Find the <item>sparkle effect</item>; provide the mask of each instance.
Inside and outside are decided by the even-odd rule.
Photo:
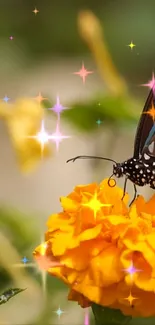
[[[39,103],[39,104],[44,100],[45,100],[49,99],[47,98],[42,97],[41,93],[39,92],[38,96],[33,99],[37,100]]]
[[[131,41],[132,42],[128,45],[126,46],[130,47],[131,51],[136,45]]]
[[[25,264],[29,261],[25,256],[21,261]]]
[[[71,137],[69,136],[65,136],[61,134],[59,127],[59,123],[57,122],[55,134],[54,132],[50,137],[50,138],[54,143],[55,141],[57,151],[58,151],[60,142],[64,139],[67,139]]]
[[[86,307],[84,321],[84,325],[89,325],[89,309],[87,308]]]
[[[43,296],[46,301],[46,278],[47,272],[46,272],[48,268],[56,267],[61,265],[57,260],[56,262],[53,258],[53,261],[50,261],[48,257],[46,257],[46,254],[47,246],[45,242],[44,244],[42,240],[41,243],[41,256],[40,256],[37,261],[40,263],[27,263],[29,262],[13,264],[12,266],[16,268],[23,268],[21,267],[28,268],[34,268],[41,274],[42,284]],[[26,259],[26,257],[25,256],[22,260],[22,261]]]
[[[7,103],[10,99],[6,94],[5,97],[4,96],[3,101],[5,101]]]
[[[60,100],[58,95],[57,97],[56,104],[51,108],[48,109],[54,111],[57,115],[61,115],[59,114],[64,110],[69,109],[61,105]]]
[[[42,284],[43,296],[45,300],[46,298],[46,272],[43,270],[41,270],[39,269],[37,264],[35,263],[25,263],[27,264],[20,263],[16,263],[18,264],[13,264],[13,267],[22,268],[22,267],[27,268],[33,268],[37,270],[41,274]]]
[[[12,41],[14,38],[15,37],[11,36],[8,38]]]
[[[137,269],[135,268],[133,264],[133,262],[131,262],[130,266],[127,268],[122,270],[125,272],[129,274],[130,274],[132,280],[134,274],[138,272],[141,272],[143,270]]]
[[[32,12],[36,15],[38,12],[39,14],[39,9],[38,11],[36,7]]]
[[[97,212],[99,212],[100,211],[102,207],[109,207],[112,205],[110,204],[104,204],[99,201],[97,197],[97,192],[96,194],[95,192],[94,197],[92,197],[90,201],[86,203],[83,203],[82,205],[91,209],[92,211],[93,209],[94,217],[96,220]]]
[[[151,107],[148,111],[143,113],[143,114],[147,114],[151,116],[154,122],[155,120],[155,108],[153,102]]]
[[[44,122],[43,120],[41,124],[41,129],[36,135],[28,136],[26,137],[28,138],[32,138],[37,140],[41,145],[41,155],[43,155],[44,147],[47,142],[48,144],[49,139],[50,139],[53,137],[47,133],[45,129]]]
[[[124,300],[127,300],[130,304],[130,306],[133,306],[133,301],[139,298],[132,296],[131,291],[129,295],[126,299],[125,297]]]
[[[102,122],[99,118],[96,122],[99,127],[102,123]]]
[[[54,311],[57,315],[60,320],[61,315],[66,312],[62,311],[64,310],[61,310],[60,305],[59,308],[55,311]]]
[[[149,83],[145,84],[143,84],[141,85],[149,88],[154,90],[153,91],[155,90],[155,80],[154,73],[152,73],[152,79],[147,82]]]
[[[83,85],[85,83],[86,79],[86,78],[88,75],[93,73],[93,71],[88,71],[86,68],[85,70],[84,63],[82,63],[82,67],[78,72],[74,72],[73,74],[78,75],[82,78],[83,82]]]

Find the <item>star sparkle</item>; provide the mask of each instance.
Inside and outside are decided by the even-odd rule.
[[[131,278],[132,279],[133,279],[133,275],[138,272],[141,272],[143,270],[137,269],[135,268],[132,261],[131,262],[131,263],[129,267],[125,269],[123,269],[123,271],[129,274]]]
[[[61,102],[60,104],[60,100],[59,96],[57,96],[56,103],[52,108],[50,108],[48,109],[53,111],[58,115],[59,115],[65,110],[69,108],[62,106]]]
[[[133,301],[139,299],[136,297],[132,296],[131,291],[129,295],[126,299],[125,297],[124,300],[127,300],[130,304],[131,307],[133,305]]]
[[[99,118],[96,122],[96,123],[99,127],[102,123],[102,122]]]
[[[54,143],[55,141],[56,146],[56,150],[58,151],[60,143],[60,141],[61,143],[63,139],[67,139],[71,137],[72,136],[66,136],[61,133],[59,128],[59,124],[57,121],[55,133],[53,133],[50,137],[50,138]]]
[[[37,272],[39,272],[41,276],[42,283],[42,287],[43,295],[44,299],[46,299],[46,271],[42,269],[40,269],[36,263],[32,263],[33,262],[29,263],[17,263],[12,265],[12,267],[17,268],[33,268],[37,270]]]
[[[130,44],[126,45],[129,47],[130,47],[131,50],[136,46],[131,40]]]
[[[57,267],[61,265],[59,261],[55,260],[57,259],[53,257],[52,260],[48,257],[46,256],[46,252],[48,247],[47,244],[42,241],[41,242],[41,256],[36,257],[37,261],[37,263],[28,262],[28,260],[27,258],[27,262],[23,263],[23,260],[24,259],[26,262],[26,257],[25,257],[21,260],[22,262],[22,263],[17,263],[12,265],[12,267],[23,268],[32,268],[36,269],[36,271],[40,273],[42,282],[42,287],[44,300],[46,300],[46,287],[47,271],[48,269],[53,267]]]
[[[3,98],[3,102],[4,101],[7,103],[10,99],[6,94]]]
[[[39,9],[38,11],[36,7],[32,12],[36,15],[39,13]]]
[[[93,209],[94,217],[96,220],[97,212],[99,212],[100,211],[102,207],[109,207],[113,205],[109,204],[104,204],[99,201],[97,197],[97,193],[96,192],[92,198],[91,198],[89,202],[85,203],[82,204],[82,205],[91,209],[92,211]]]
[[[50,135],[46,132],[44,123],[44,119],[41,123],[41,128],[39,132],[35,135],[30,136],[26,136],[28,137],[26,138],[35,139],[40,143],[41,147],[41,156],[43,156],[44,148],[45,144],[47,144],[48,143],[51,138],[52,140],[52,135]]]
[[[73,74],[78,75],[82,78],[83,84],[85,83],[86,79],[86,78],[88,75],[93,73],[93,71],[89,71],[86,69],[85,68],[84,63],[82,63],[82,67],[78,72],[74,72]]]
[[[43,100],[47,100],[49,98],[46,98],[42,97],[41,92],[39,92],[38,96],[37,96],[34,98],[33,99],[37,100],[39,103],[40,104]]]
[[[15,37],[11,36],[8,38],[12,41],[14,38]]]
[[[133,262],[131,262],[130,266],[128,268],[124,269],[123,270],[127,273],[131,274],[131,275],[137,272],[141,272],[143,270],[137,269],[135,268],[133,264]]]
[[[154,73],[152,73],[152,79],[147,82],[149,83],[140,85],[143,86],[147,87],[154,90],[153,91],[155,90],[155,80]]]
[[[143,114],[147,114],[151,116],[154,122],[155,120],[155,108],[153,102],[151,107],[148,111],[143,113]]]
[[[25,264],[29,261],[25,256],[24,256],[21,261]]]
[[[36,258],[37,260],[38,265],[41,270],[45,270],[46,272],[49,268],[53,268],[62,266],[62,264],[58,261],[51,261],[50,257],[45,257],[47,256],[43,255],[41,256],[40,256]]]
[[[60,305],[59,308],[55,311],[53,312],[56,313],[59,319],[60,319],[61,315],[66,312],[63,312],[65,311],[61,310]]]

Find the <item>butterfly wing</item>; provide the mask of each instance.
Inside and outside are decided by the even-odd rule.
[[[146,145],[146,140],[148,139],[151,129],[153,128],[153,124],[154,124],[152,116],[149,114],[147,114],[151,107],[155,102],[154,94],[152,89],[151,89],[143,109],[139,123],[137,129],[134,146],[134,158],[138,158],[139,159],[142,154],[144,147],[145,143]]]
[[[141,160],[145,162],[145,163],[148,162],[155,162],[155,123],[154,123],[149,133],[149,135],[144,145],[144,147],[142,151],[142,155]]]

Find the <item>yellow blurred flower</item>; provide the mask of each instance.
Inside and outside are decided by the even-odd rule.
[[[66,197],[61,197],[62,212],[50,216],[47,223],[48,229],[45,236],[44,250],[42,244],[35,249],[34,256],[36,261],[43,255],[57,264],[47,268],[48,273],[61,279],[70,287],[69,299],[76,301],[83,307],[89,306],[92,302],[115,309],[119,309],[126,315],[149,317],[155,315],[155,204],[155,194],[147,203],[141,195],[137,199],[129,209],[127,206],[128,198],[127,194],[122,202],[121,198],[123,193],[121,189],[117,187],[109,187],[106,179],[100,184],[93,184],[75,187],[74,191]],[[127,269],[132,267],[136,268],[135,272],[131,275]],[[130,304],[129,297],[136,297]]]
[[[41,160],[41,146],[37,139],[29,138],[31,136],[35,136],[40,130],[41,126],[41,122],[44,117],[44,109],[34,100],[25,98],[17,100],[15,104],[4,103],[0,103],[0,118],[4,119],[8,128],[12,143],[15,150],[18,162],[20,167],[23,172],[29,171],[35,167],[37,163]],[[48,144],[45,144],[44,148],[43,157],[49,157],[51,154],[51,152]]]

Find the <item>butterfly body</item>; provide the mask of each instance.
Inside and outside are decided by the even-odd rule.
[[[151,89],[143,109],[139,122],[136,133],[133,153],[133,157],[121,163],[117,163],[115,160],[108,158],[92,156],[78,156],[68,160],[67,162],[72,161],[79,159],[101,159],[110,161],[114,162],[113,169],[113,173],[108,180],[108,184],[110,185],[110,180],[113,175],[119,178],[125,175],[125,179],[123,196],[123,198],[125,194],[127,181],[129,179],[133,183],[135,192],[133,202],[136,197],[137,192],[136,185],[140,186],[149,185],[153,189],[155,189],[155,83],[152,89]]]
[[[114,165],[113,168],[113,175],[114,175],[118,178],[119,178],[125,175],[127,178],[135,184],[139,186],[143,186],[147,184],[150,185],[151,188],[155,189],[155,160],[152,164],[152,161],[151,164],[147,162],[143,162],[142,160],[134,158],[132,158],[127,160],[122,163]]]

